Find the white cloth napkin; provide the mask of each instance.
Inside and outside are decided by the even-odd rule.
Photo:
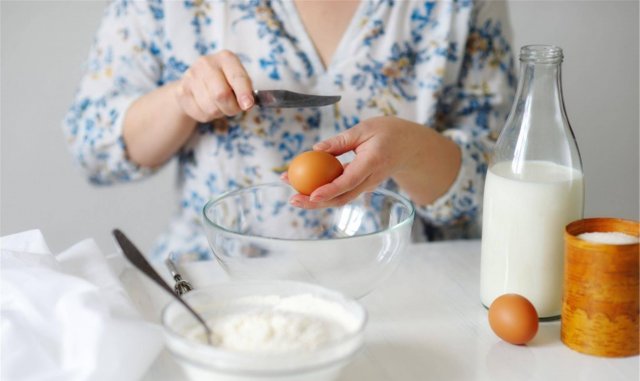
[[[57,381],[104,380],[115,381],[140,380],[162,348],[162,337],[160,329],[156,324],[145,321],[134,307],[118,277],[114,275],[101,251],[93,240],[84,240],[56,256],[50,252],[40,231],[34,230],[0,238],[1,259],[0,276],[0,318],[2,351],[0,379],[15,381]]]

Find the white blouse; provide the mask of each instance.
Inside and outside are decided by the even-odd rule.
[[[211,257],[201,225],[201,209],[208,199],[231,189],[276,180],[294,156],[311,148],[313,144],[374,116],[393,115],[436,129],[457,143],[462,151],[462,167],[451,189],[433,204],[418,208],[416,238],[435,239],[472,237],[478,234],[478,219],[487,160],[511,104],[515,84],[513,57],[509,39],[509,27],[503,2],[362,0],[328,65],[324,66],[291,0],[211,1],[116,0],[109,5],[91,51],[86,74],[63,125],[73,156],[95,184],[109,184],[140,179],[155,172],[129,162],[122,136],[123,117],[130,104],[142,95],[179,78],[195,59],[227,48],[239,56],[257,89],[286,89],[301,92],[342,96],[341,102],[331,107],[300,109],[252,109],[239,115],[199,125],[187,144],[176,155],[179,165],[180,209],[156,244],[154,255],[160,259],[170,252],[202,258]],[[398,189],[391,180],[382,186]]]

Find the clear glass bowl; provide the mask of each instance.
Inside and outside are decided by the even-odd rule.
[[[221,283],[213,287],[191,291],[183,296],[206,320],[227,314],[241,313],[255,307],[262,308],[265,304],[263,296],[277,296],[285,298],[289,296],[308,295],[331,303],[337,310],[326,316],[331,318],[339,315],[348,323],[349,327],[344,335],[309,351],[296,350],[283,353],[255,353],[239,352],[209,345],[191,338],[194,332],[200,332],[200,328],[192,316],[188,314],[184,307],[175,301],[168,304],[162,312],[162,323],[168,350],[190,380],[197,381],[247,381],[251,380],[270,381],[294,380],[299,381],[323,381],[336,380],[345,366],[351,361],[363,344],[367,315],[365,309],[357,302],[337,292],[315,285],[289,281],[247,281]],[[321,314],[314,309],[311,313]]]
[[[207,203],[203,209],[204,227],[209,244],[216,258],[232,279],[288,279],[314,283],[340,291],[352,297],[360,298],[373,290],[375,286],[395,269],[410,239],[415,210],[411,202],[398,194],[382,189],[366,192],[344,206],[314,210],[307,210],[291,206],[288,201],[295,191],[285,183],[270,183],[245,188],[227,193]]]

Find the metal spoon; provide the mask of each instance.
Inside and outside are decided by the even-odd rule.
[[[113,233],[125,256],[135,267],[154,281],[183,305],[202,326],[206,333],[207,343],[211,345],[211,341],[212,331],[207,325],[204,319],[185,301],[178,295],[174,293],[172,289],[154,269],[145,258],[144,256],[126,236],[118,229],[114,229]]]
[[[181,274],[179,273],[173,260],[170,257],[165,260],[165,264],[169,270],[169,271],[175,282],[174,289],[175,293],[181,296],[189,291],[194,290],[192,286],[189,282],[182,278]]]

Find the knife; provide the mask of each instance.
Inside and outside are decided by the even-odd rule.
[[[123,232],[118,229],[114,229],[113,234],[121,249],[124,255],[134,266],[175,298],[175,300],[182,304],[202,326],[206,333],[206,338],[208,343],[211,344],[212,331],[208,326],[203,317],[194,310],[185,300],[181,298],[179,294],[175,293],[162,277],[158,274],[150,263],[146,259],[142,253],[128,238]]]
[[[265,108],[290,108],[313,107],[318,107],[325,106],[337,103],[341,98],[341,96],[326,96],[298,93],[285,90],[255,90],[254,93],[255,104],[260,107]]]

